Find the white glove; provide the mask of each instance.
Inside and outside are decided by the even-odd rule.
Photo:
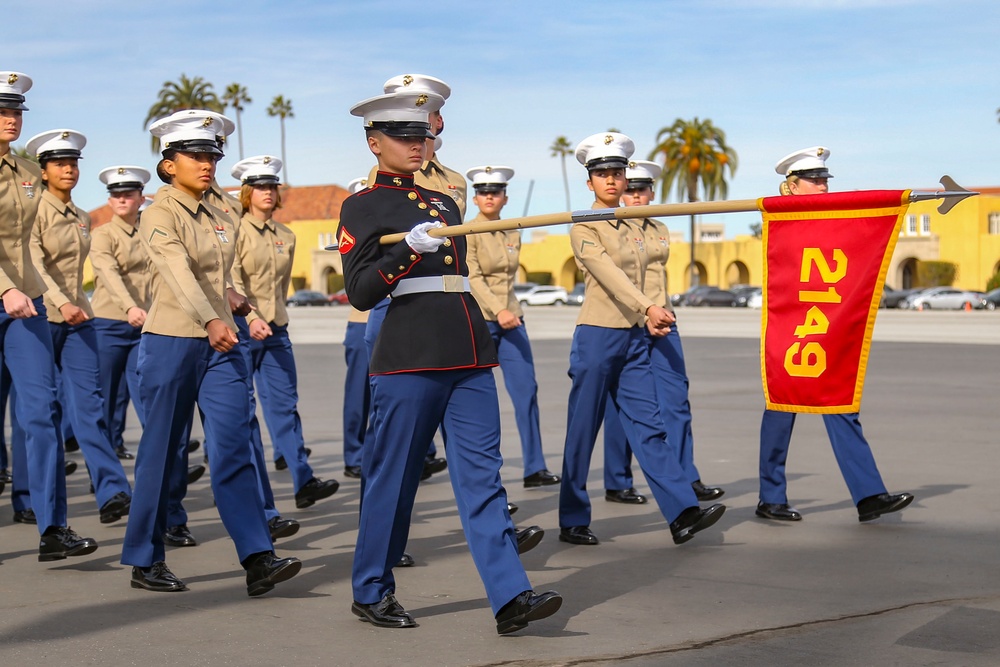
[[[416,225],[406,236],[404,240],[413,251],[419,254],[431,253],[436,252],[446,239],[431,237],[427,232],[429,229],[442,227],[441,222],[432,222],[428,221]]]

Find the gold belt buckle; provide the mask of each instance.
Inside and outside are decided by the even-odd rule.
[[[460,275],[442,275],[443,283],[443,292],[465,292],[464,281],[464,277]]]

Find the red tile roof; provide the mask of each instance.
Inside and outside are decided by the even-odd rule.
[[[273,214],[276,221],[289,224],[299,220],[314,220],[339,219],[341,204],[350,193],[339,185],[321,185],[319,186],[286,186],[281,189],[282,207]],[[105,205],[90,212],[93,227],[95,228],[111,220],[112,214],[109,206]],[[230,190],[231,195],[238,197],[238,190]]]

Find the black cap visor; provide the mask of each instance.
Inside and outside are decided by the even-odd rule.
[[[628,179],[626,187],[627,190],[641,190],[653,187],[653,180],[644,178],[642,179]]]
[[[399,138],[416,137],[431,139],[436,137],[431,131],[428,123],[416,121],[374,121],[368,127],[371,129],[379,131],[386,135]]]
[[[621,156],[608,156],[595,158],[587,162],[586,165],[588,172],[597,170],[606,169],[626,168],[628,165],[628,159]]]
[[[209,153],[217,155],[221,157],[224,156],[224,152],[220,149],[216,141],[205,139],[196,139],[192,140],[185,140],[175,141],[164,147],[163,150],[174,150],[179,152],[192,153]]]
[[[275,175],[263,174],[265,175],[256,175],[245,178],[242,182],[245,185],[277,185],[280,183],[280,179]]]
[[[56,150],[43,151],[37,155],[39,162],[67,158],[82,159],[81,151],[74,149],[60,149]]]
[[[14,109],[18,110],[27,111],[28,109],[24,104],[25,99],[24,95],[10,94],[5,93],[0,95],[0,108]]]
[[[800,178],[813,179],[826,179],[834,177],[826,168],[816,168],[814,169],[810,169],[795,171],[790,174]]]
[[[116,194],[133,191],[142,191],[144,186],[141,182],[136,181],[134,182],[120,182],[107,185],[107,189],[110,194]]]
[[[487,183],[483,184],[474,184],[473,186],[476,194],[501,193],[506,190],[506,184],[502,183]]]

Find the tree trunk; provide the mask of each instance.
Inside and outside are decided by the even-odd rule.
[[[696,260],[696,244],[697,246],[695,223],[695,215],[691,214],[690,220],[690,288],[700,284],[700,273],[697,269]],[[689,179],[688,184],[688,202],[694,202],[698,201],[697,190],[697,180],[693,179]]]

